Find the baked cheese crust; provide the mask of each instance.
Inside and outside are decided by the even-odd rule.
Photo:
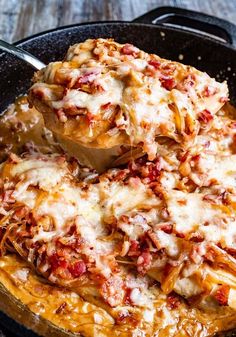
[[[125,144],[140,147],[149,155],[149,159],[153,160],[157,152],[158,137],[167,136],[178,142],[185,143],[191,142],[202,126],[212,121],[214,115],[228,99],[228,89],[226,83],[220,83],[211,78],[205,73],[199,71],[192,67],[163,59],[153,54],[148,54],[129,44],[120,44],[110,39],[99,39],[95,40],[89,40],[73,46],[69,49],[64,61],[51,63],[45,68],[37,73],[34,79],[35,83],[29,91],[29,101],[43,114],[47,128],[73,141],[88,147],[94,147],[103,149]]]

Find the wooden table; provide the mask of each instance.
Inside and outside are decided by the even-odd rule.
[[[112,1],[104,0],[0,0],[0,38],[10,41],[16,41],[22,38],[41,31],[64,25],[89,21],[110,20],[131,20],[158,6],[169,6],[167,5],[182,7],[199,11],[218,16],[236,23],[236,0],[110,0]]]
[[[159,6],[176,6],[195,10],[220,17],[236,23],[236,0],[113,0],[109,1],[105,0],[0,0],[0,38],[10,42],[18,40],[41,31],[46,30],[60,26],[76,23],[105,20],[131,20]],[[6,331],[1,331],[0,327],[0,337],[10,337]]]

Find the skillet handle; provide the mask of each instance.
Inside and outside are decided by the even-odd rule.
[[[225,20],[209,15],[194,11],[181,8],[171,7],[159,7],[133,20],[133,22],[141,23],[154,24],[161,24],[161,25],[179,28],[190,31],[210,37],[218,40],[222,42],[230,44],[236,47],[236,26],[233,24]]]

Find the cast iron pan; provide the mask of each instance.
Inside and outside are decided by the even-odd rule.
[[[15,43],[33,54],[46,63],[62,59],[69,46],[75,43],[84,41],[89,38],[112,37],[120,43],[129,42],[148,52],[156,53],[163,57],[192,65],[208,73],[219,80],[228,80],[231,101],[236,104],[236,26],[226,21],[207,15],[183,9],[168,7],[160,7],[136,19],[132,22],[100,22],[68,26],[41,33]],[[4,110],[8,105],[14,101],[14,97],[27,91],[30,86],[33,70],[23,62],[9,55],[0,54],[0,90],[1,94],[0,103],[0,111]],[[10,337],[37,337],[36,334],[9,318],[4,314],[0,313],[0,322],[6,330],[6,335]]]

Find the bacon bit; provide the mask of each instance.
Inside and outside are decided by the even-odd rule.
[[[108,109],[111,105],[111,102],[109,102],[101,106],[101,109],[104,110]]]
[[[199,233],[193,233],[190,238],[190,242],[191,241],[198,243],[204,241],[204,237]]]
[[[140,182],[140,178],[136,177],[130,177],[129,180],[129,184],[132,188],[136,189],[140,186],[141,180]]]
[[[234,248],[225,248],[225,249],[227,252],[229,254],[235,258],[236,258],[236,249]]]
[[[159,61],[155,60],[152,60],[148,61],[148,64],[156,69],[159,69],[161,64]]]
[[[17,208],[14,213],[13,218],[17,220],[20,220],[26,216],[29,212],[28,208],[27,206],[24,206]]]
[[[69,265],[68,269],[72,275],[72,276],[76,278],[81,276],[82,275],[86,272],[86,265],[83,260],[75,262],[71,265]]]
[[[170,91],[171,90],[176,87],[176,83],[177,84],[174,78],[168,77],[170,78],[166,77],[162,77],[164,78],[160,78],[161,83],[162,87],[166,88],[165,89]]]
[[[219,100],[220,103],[225,103],[229,101],[229,98],[227,97],[221,97]]]
[[[53,272],[59,268],[65,269],[65,267],[66,269],[68,264],[67,261],[65,259],[58,256],[57,253],[53,253],[52,255],[48,257],[49,263],[50,263],[52,272]]]
[[[64,302],[56,309],[55,313],[58,314],[62,313],[66,307],[68,305],[66,304],[68,303]]]
[[[87,112],[86,116],[86,120],[89,126],[90,125],[94,123],[94,116],[91,112]]]
[[[118,172],[113,179],[115,181],[122,181],[126,178],[128,173],[127,170],[122,170],[118,171]]]
[[[64,123],[67,122],[68,119],[65,113],[64,114],[64,110],[61,108],[62,109],[55,110],[55,112],[60,122]]]
[[[199,161],[201,157],[200,154],[198,154],[196,155],[192,157],[191,156],[191,161],[195,161],[195,162]]]
[[[174,293],[170,293],[167,297],[167,307],[172,310],[175,309],[176,309],[180,306],[181,302],[178,296]]]
[[[93,91],[91,92],[96,93],[101,93],[105,92],[105,89],[101,86],[103,85],[97,84],[96,83],[93,87]]]
[[[214,261],[216,257],[216,252],[211,248],[209,248],[204,256],[205,259],[210,262],[214,262]]]
[[[184,233],[176,232],[175,236],[176,234],[176,237],[182,238],[185,238],[185,234]]]
[[[216,94],[217,92],[217,88],[208,86],[207,85],[204,89],[203,94],[202,93],[203,97],[210,97]]]
[[[138,241],[136,240],[130,240],[130,246],[128,254],[128,256],[139,256],[141,252],[140,247],[140,245]]]
[[[152,182],[157,181],[160,175],[160,172],[162,168],[161,162],[160,158],[158,158],[154,161],[156,162],[149,162],[145,165],[141,167],[141,176],[144,178],[148,178],[149,182]]]
[[[72,88],[75,89],[80,89],[83,84],[88,84],[93,82],[96,78],[99,73],[100,75],[100,71],[99,69],[95,69],[93,70],[88,72],[79,77],[75,83]]]
[[[129,217],[126,215],[121,215],[120,217],[121,221],[125,223],[129,223]]]
[[[156,234],[151,230],[148,230],[147,233],[150,238],[155,245],[158,250],[162,249],[161,248],[161,246]]]
[[[129,43],[126,44],[122,47],[121,52],[126,55],[131,55],[135,57],[137,57],[139,52],[139,49],[131,44],[127,44]]]
[[[115,307],[122,304],[125,296],[124,283],[122,279],[118,277],[112,276],[102,284],[101,291],[101,293],[104,299],[111,307]]]
[[[219,303],[219,304],[223,306],[227,306],[228,304],[228,300],[230,288],[229,285],[221,285],[217,290],[214,296]]]
[[[171,224],[164,224],[162,225],[161,225],[159,229],[163,231],[168,234],[171,234],[173,230],[173,225]]]
[[[162,72],[163,75],[168,76],[173,75],[176,69],[176,65],[174,63],[170,62],[167,61],[167,63],[163,64],[161,68]]]
[[[187,151],[181,156],[180,161],[181,163],[185,162],[189,156],[189,151]]]
[[[12,190],[5,190],[7,191],[3,192],[2,199],[3,202],[8,203],[14,203],[15,201],[15,200],[12,195],[14,191]]]
[[[206,109],[204,110],[200,113],[199,112],[198,119],[199,121],[206,124],[212,121],[213,120],[213,116],[209,110]]]
[[[177,203],[181,206],[183,206],[187,205],[187,200],[185,199],[179,199],[181,200],[177,200]]]
[[[146,274],[147,270],[151,267],[152,257],[151,253],[147,250],[143,252],[142,252],[140,256],[138,257],[137,262],[137,269],[139,273],[143,275]]]

